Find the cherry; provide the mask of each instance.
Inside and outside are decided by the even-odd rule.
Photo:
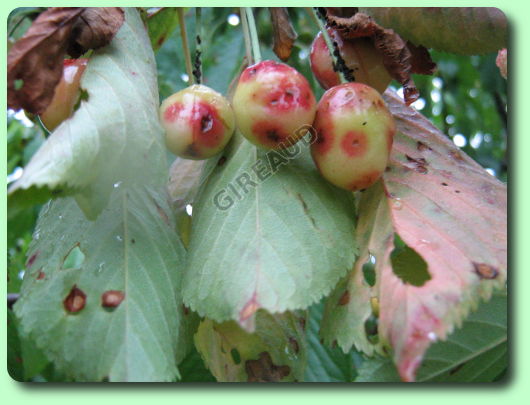
[[[266,60],[246,68],[241,75],[233,99],[234,110],[238,127],[242,134],[252,143],[265,149],[281,149],[294,144],[308,132],[299,129],[311,124],[314,118],[316,107],[316,101],[309,84],[303,75],[288,65],[270,60]]]
[[[235,120],[233,111],[227,99],[215,90],[203,85],[192,85],[174,94],[163,101],[160,107],[160,119],[166,135],[166,144],[169,150],[176,155],[184,158],[196,160],[209,158],[220,152],[226,145],[230,139],[235,129]]]
[[[380,94],[374,89],[364,84],[355,82],[338,85],[325,92],[318,105],[314,125],[316,136],[311,145],[311,153],[316,165],[323,177],[336,186],[353,191],[364,189],[376,182],[385,169],[396,130],[395,123]]]
[[[384,66],[381,54],[377,51],[370,38],[358,38],[344,41],[334,29],[328,29],[328,33],[332,41],[337,43],[340,53],[346,64],[351,70],[356,82],[364,83],[376,89],[382,94],[392,79]],[[327,89],[340,84],[340,78],[338,72],[334,71],[331,57],[327,45],[321,32],[319,32],[312,44],[310,56],[310,62],[313,73],[322,87]]]
[[[62,78],[55,88],[54,92],[54,96],[51,102],[46,109],[40,116],[41,121],[49,131],[53,131],[61,123],[72,115],[75,106],[79,99],[80,93],[79,89],[80,85],[80,81],[89,59],[79,58],[81,59],[65,59],[63,62],[63,71]]]

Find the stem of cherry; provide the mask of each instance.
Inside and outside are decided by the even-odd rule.
[[[252,47],[253,57],[253,62],[258,64],[261,60],[261,55],[259,43],[259,39],[256,27],[255,18],[254,20],[253,12],[251,7],[244,7],[247,21],[248,30],[250,34],[250,38]]]
[[[188,85],[194,84],[194,78],[191,57],[190,50],[188,44],[188,40],[184,16],[184,12],[181,6],[178,10],[178,14],[180,30],[183,51],[185,59],[186,70],[188,77]]]
[[[245,43],[246,57],[248,65],[252,65],[252,48],[249,29],[247,20],[246,15],[245,8],[241,6],[240,11],[240,17],[241,19],[244,38]]]

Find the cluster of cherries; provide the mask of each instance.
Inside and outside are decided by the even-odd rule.
[[[204,85],[193,85],[166,98],[160,106],[160,119],[165,132],[167,148],[176,155],[188,159],[206,159],[218,154],[227,145],[237,126],[242,135],[255,145],[263,149],[276,150],[292,146],[306,134],[301,128],[312,128],[311,155],[322,176],[336,186],[353,191],[367,188],[379,178],[385,169],[396,129],[394,121],[381,96],[391,79],[383,65],[381,57],[368,38],[345,42],[332,29],[329,33],[357,81],[341,84],[338,72],[334,71],[331,55],[322,34],[318,34],[312,45],[310,59],[312,71],[325,92],[318,104],[307,80],[295,69],[285,64],[266,60],[247,67],[241,74],[231,104],[223,95]],[[63,80],[56,89],[56,96],[47,111],[41,115],[41,120],[50,130],[71,115],[78,97],[79,81],[87,60],[65,61]]]

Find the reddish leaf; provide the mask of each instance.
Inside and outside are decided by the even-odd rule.
[[[23,108],[27,111],[38,114],[43,112],[52,100],[55,88],[61,78],[63,66],[63,59],[66,53],[73,57],[78,57],[89,49],[96,48],[106,45],[123,22],[123,10],[116,8],[57,8],[49,9],[41,14],[33,23],[24,36],[13,45],[8,54],[8,107],[15,109]]]
[[[379,25],[368,15],[361,13],[357,13],[348,18],[328,14],[326,18],[329,25],[337,30],[343,39],[351,39],[363,37],[370,37],[373,41],[374,45],[383,56],[383,62],[387,70],[392,77],[403,85],[405,102],[409,105],[419,98],[419,93],[411,77],[411,73],[431,74],[435,71],[436,65],[432,61],[427,50],[421,47],[416,47],[405,41],[396,33],[390,29],[386,29]]]
[[[395,138],[388,172],[384,174],[382,182],[368,190],[362,195],[359,208],[358,239],[361,255],[347,281],[331,296],[337,298],[347,287],[352,298],[346,307],[334,312],[328,309],[325,322],[332,331],[327,333],[326,340],[336,338],[343,349],[347,350],[353,344],[369,353],[373,350],[362,329],[371,312],[366,301],[370,289],[359,274],[369,252],[376,258],[376,284],[370,292],[379,299],[379,336],[383,346],[392,346],[394,361],[403,380],[412,381],[425,352],[433,340],[445,338],[477,305],[481,298],[488,299],[493,288],[503,286],[506,280],[507,264],[507,198],[505,185],[493,177],[457,148],[425,118],[414,110],[405,106],[395,95],[386,92],[386,100],[396,119],[398,133]],[[425,261],[430,278],[422,286],[401,280],[392,267],[391,255],[396,234]]]
[[[287,8],[283,7],[271,7],[270,10],[272,20],[273,36],[273,49],[276,55],[283,61],[287,61],[291,53],[292,48],[297,35],[289,19]]]

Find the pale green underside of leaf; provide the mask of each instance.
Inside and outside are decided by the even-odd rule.
[[[126,20],[110,44],[93,53],[81,81],[81,87],[88,92],[88,100],[81,102],[79,109],[56,129],[27,165],[22,176],[9,190],[11,205],[29,205],[44,201],[55,195],[71,195],[75,193],[78,203],[88,217],[95,218],[107,203],[114,184],[119,183],[124,186],[139,183],[163,185],[167,177],[160,175],[162,166],[166,171],[166,156],[158,116],[158,93],[154,56],[145,27],[134,8],[126,8]]]
[[[249,333],[244,330],[234,321],[230,321],[219,324],[207,319],[202,322],[195,337],[195,344],[207,367],[219,382],[240,382],[255,381],[252,377],[262,380],[284,382],[302,381],[307,361],[307,348],[304,331],[301,325],[300,318],[305,318],[305,313],[286,312],[272,315],[264,311],[259,311],[256,315],[256,327],[254,333]],[[280,379],[276,367],[289,367],[282,374]],[[259,366],[246,363],[258,361],[262,359]],[[270,362],[266,361],[264,354],[270,355]],[[248,375],[249,369],[257,372],[252,375]]]
[[[207,176],[195,202],[188,264],[184,279],[184,302],[199,313],[217,321],[233,319],[252,330],[252,314],[261,307],[272,313],[305,308],[326,294],[353,264],[356,250],[354,239],[354,209],[350,195],[326,182],[318,173],[303,142],[296,145],[303,152],[282,166],[264,181],[260,181],[251,168],[255,163],[273,173],[265,152],[257,149],[238,134],[222,155],[227,159],[222,165],[216,165],[217,158],[204,169]],[[238,181],[246,172],[257,186],[247,186],[245,191]],[[217,195],[221,206],[228,205],[227,195],[233,199],[233,205],[224,210],[215,205]]]
[[[166,187],[167,163],[161,128],[158,121],[158,93],[153,55],[143,24],[134,8],[125,8],[126,21],[110,45],[94,53],[83,79],[89,97],[71,119],[66,121],[54,132],[32,160],[12,192],[32,203],[30,191],[34,187],[82,189],[80,193],[48,203],[41,212],[29,251],[28,267],[23,282],[20,299],[15,308],[23,329],[67,377],[85,381],[99,381],[104,378],[114,381],[171,381],[177,378],[176,358],[182,358],[186,351],[177,349],[181,308],[180,283],[185,251],[179,238]],[[85,307],[76,313],[68,313],[64,301],[74,286],[86,295]],[[120,290],[126,297],[113,311],[102,307],[102,293],[110,290]]]
[[[180,299],[178,291],[183,248],[174,231],[174,221],[164,222],[171,218],[169,207],[157,192],[138,185],[138,188],[118,188],[112,195],[109,205],[94,222],[87,220],[73,199],[60,199],[45,206],[40,216],[29,255],[34,258],[26,273],[21,292],[21,298],[15,307],[22,326],[60,369],[77,380],[99,381],[105,377],[112,381],[172,381],[177,375],[175,362],[178,334]],[[85,308],[74,314],[67,313],[63,302],[74,285],[86,294]],[[125,298],[117,308],[109,310],[102,307],[102,294],[109,290],[123,291]],[[63,268],[65,258],[76,245],[85,257],[79,268]]]
[[[461,327],[448,337],[447,341],[439,342],[431,346],[425,355],[424,362],[418,371],[417,382],[490,382],[497,378],[508,365],[507,320],[507,298],[505,294],[497,293],[489,302],[481,304],[477,312],[471,314]],[[359,375],[355,382],[399,382],[400,378],[391,359],[378,357],[366,360],[359,369]]]
[[[468,55],[489,53],[508,47],[508,23],[505,15],[500,9],[488,7],[372,7],[364,8],[359,9],[374,17],[377,22],[385,27],[394,29],[399,35],[415,44],[446,52]]]

